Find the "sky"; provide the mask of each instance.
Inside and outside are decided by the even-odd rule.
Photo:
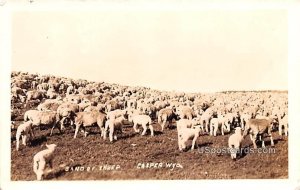
[[[168,10],[128,10],[75,11],[30,11],[18,11],[13,14],[12,21],[12,70],[54,75],[128,85],[149,87],[161,90],[170,90],[190,92],[210,92],[228,90],[288,90],[288,25],[287,12],[283,10],[257,10],[196,10],[192,11]]]

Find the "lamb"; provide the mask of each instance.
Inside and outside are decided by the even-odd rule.
[[[22,143],[25,147],[26,146],[27,140],[28,138],[29,142],[34,136],[34,134],[32,128],[32,123],[29,121],[26,122],[22,124],[17,128],[16,137],[16,149],[18,152],[19,148],[19,142],[21,136],[22,138]]]
[[[235,129],[235,133],[230,136],[228,140],[228,144],[231,155],[231,157],[234,161],[237,157],[237,152],[238,150],[241,156],[242,152],[240,151],[241,143],[243,139],[243,137],[241,127],[236,127]]]
[[[134,131],[138,133],[140,131],[137,129],[137,125],[142,125],[143,129],[143,131],[141,135],[145,135],[146,133],[147,128],[149,128],[151,133],[151,136],[154,136],[154,132],[152,124],[151,126],[152,122],[150,116],[146,115],[139,115],[133,114],[135,115],[129,115],[128,121],[133,123],[134,124],[133,127]]]
[[[109,138],[110,142],[113,142],[113,137],[116,141],[118,136],[114,135],[116,130],[117,131],[118,131],[122,133],[122,130],[123,122],[126,120],[124,116],[119,116],[121,117],[113,118],[112,118],[106,121],[105,125],[104,136],[103,135],[104,140],[106,140],[108,128],[109,130]]]
[[[178,142],[179,150],[181,151],[186,148],[186,142],[190,139],[192,138],[192,145],[191,150],[193,150],[195,146],[196,141],[199,136],[200,132],[200,127],[196,126],[192,126],[191,128],[185,128],[185,127],[177,129],[178,135]]]
[[[55,154],[54,153],[57,146],[56,144],[52,144],[48,145],[46,144],[47,149],[41,151],[36,154],[33,158],[33,170],[37,177],[37,180],[42,180],[45,173],[45,170],[46,164],[50,164],[49,165],[52,170],[53,165],[52,164],[54,157]]]

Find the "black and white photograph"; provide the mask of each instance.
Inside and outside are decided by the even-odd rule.
[[[206,8],[194,6],[153,6],[124,6],[129,4],[119,3],[115,6],[86,9],[18,9],[10,12],[10,94],[10,126],[0,126],[11,130],[8,135],[10,144],[5,145],[10,152],[10,181],[17,181],[156,180],[206,180],[273,179],[288,180],[290,175],[289,158],[290,145],[289,92],[289,13],[287,9],[273,8]],[[27,5],[34,6],[38,1],[27,1]]]

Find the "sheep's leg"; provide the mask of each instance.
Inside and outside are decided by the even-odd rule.
[[[163,128],[161,130],[163,131],[166,124],[166,121],[164,119],[161,126]]]
[[[252,139],[251,139],[253,143],[254,149],[257,149],[257,146],[255,140],[256,142],[256,139],[257,135],[253,134]]]
[[[80,127],[79,123],[78,125],[77,123],[75,131],[74,137],[75,139],[77,135]]]
[[[182,138],[181,140],[181,135],[178,135],[178,146],[180,151],[182,151],[181,142]]]
[[[271,146],[273,147],[274,146],[274,142],[273,139],[272,134],[270,134]]]
[[[279,123],[279,127],[278,125],[279,131],[279,135],[282,136],[282,125],[280,121]]]
[[[183,138],[181,141],[181,146],[182,150],[186,148],[186,142]]]
[[[241,118],[241,129],[244,130],[244,120],[245,119]]]
[[[50,134],[50,136],[52,136],[54,128],[56,127],[57,123],[55,122],[52,127]],[[58,129],[61,135],[61,133],[62,133],[60,128],[58,126]]]
[[[213,130],[214,132],[213,127],[213,123],[210,123],[210,136],[213,136]]]
[[[16,149],[18,152],[19,148],[19,142],[20,136],[18,135],[16,135]]]
[[[119,134],[122,134],[122,129],[120,128],[117,129],[115,129],[115,133],[113,137],[115,141],[118,139],[117,136],[117,130]]]
[[[147,126],[146,125],[142,125],[143,127],[143,131],[141,135],[144,136],[146,134]]]
[[[250,140],[253,141],[253,137],[251,133],[249,136],[250,136]]]
[[[262,142],[262,148],[265,148],[265,144],[263,139]]]
[[[41,160],[39,163],[38,168],[36,175],[37,175],[37,180],[42,180],[43,178],[44,171],[46,163],[45,160]]]
[[[230,132],[230,124],[231,123],[227,122],[226,129],[227,132]]]
[[[219,127],[218,124],[215,126],[214,127],[214,132],[213,130],[214,136],[217,136],[217,132]]]
[[[104,134],[104,127],[100,125],[99,127],[101,135],[102,138]]]
[[[197,135],[195,135],[193,139],[192,144],[191,150],[194,150],[195,144],[197,139]]]
[[[83,127],[83,132],[85,137],[87,137],[88,133],[86,130],[86,127]]]
[[[27,136],[28,135],[22,135],[22,143],[25,147],[26,146]]]
[[[284,130],[285,136],[288,136],[288,125],[287,124],[284,126]]]
[[[60,120],[61,126],[60,128],[63,132],[65,128],[64,123],[66,119],[66,117],[63,117],[61,121]]]
[[[236,159],[236,149],[232,144],[230,147],[231,160],[232,158],[233,160]]]
[[[137,128],[137,123],[134,123],[134,124],[133,128],[136,133],[139,133],[139,130]]]
[[[154,136],[154,129],[152,125],[149,125],[150,133],[151,131],[151,136]]]
[[[108,120],[105,124],[104,135],[103,134],[103,139],[106,140],[107,136],[108,129],[109,125]]]
[[[205,124],[205,128],[206,132],[209,132],[208,128],[208,124],[209,125],[207,120],[204,120]]]
[[[162,132],[166,126],[167,122],[167,115],[163,115],[164,116],[161,116],[162,121],[163,121],[161,126],[162,128]]]
[[[225,127],[222,123],[221,125],[221,133],[224,137],[224,127]]]
[[[109,139],[111,143],[113,140],[114,128],[115,127],[110,127],[109,135]]]

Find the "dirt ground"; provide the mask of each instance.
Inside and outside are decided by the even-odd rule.
[[[59,134],[58,130],[54,130],[54,134],[50,137],[50,129],[36,129],[35,132],[36,137],[30,145],[25,148],[22,144],[19,151],[16,151],[15,138],[16,131],[12,131],[11,138],[11,180],[16,181],[23,180],[27,181],[36,179],[33,169],[33,155],[45,148],[45,143],[49,144],[54,143],[58,146],[53,164],[53,169],[48,171],[45,179],[52,180],[108,180],[131,179],[212,179],[284,179],[288,178],[288,138],[278,136],[278,132],[273,132],[275,144],[274,149],[271,149],[269,138],[266,138],[266,149],[263,151],[271,151],[268,153],[249,152],[253,146],[248,135],[241,146],[249,149],[244,149],[243,155],[235,161],[231,159],[230,154],[224,151],[227,146],[228,139],[230,134],[214,137],[204,134],[199,137],[197,141],[198,149],[179,152],[177,142],[177,132],[175,128],[166,129],[161,133],[159,124],[154,124],[155,136],[151,137],[148,130],[147,136],[143,136],[134,133],[131,125],[126,125],[123,129],[123,133],[119,135],[119,139],[111,144],[108,139],[105,142],[100,136],[100,130],[95,127],[86,128],[91,132],[86,138],[80,132],[76,139],[73,139],[74,132],[74,128],[68,128],[63,134]],[[17,117],[13,118],[16,122],[16,127],[21,123],[24,112],[29,108],[22,109],[22,105],[13,105]]]

